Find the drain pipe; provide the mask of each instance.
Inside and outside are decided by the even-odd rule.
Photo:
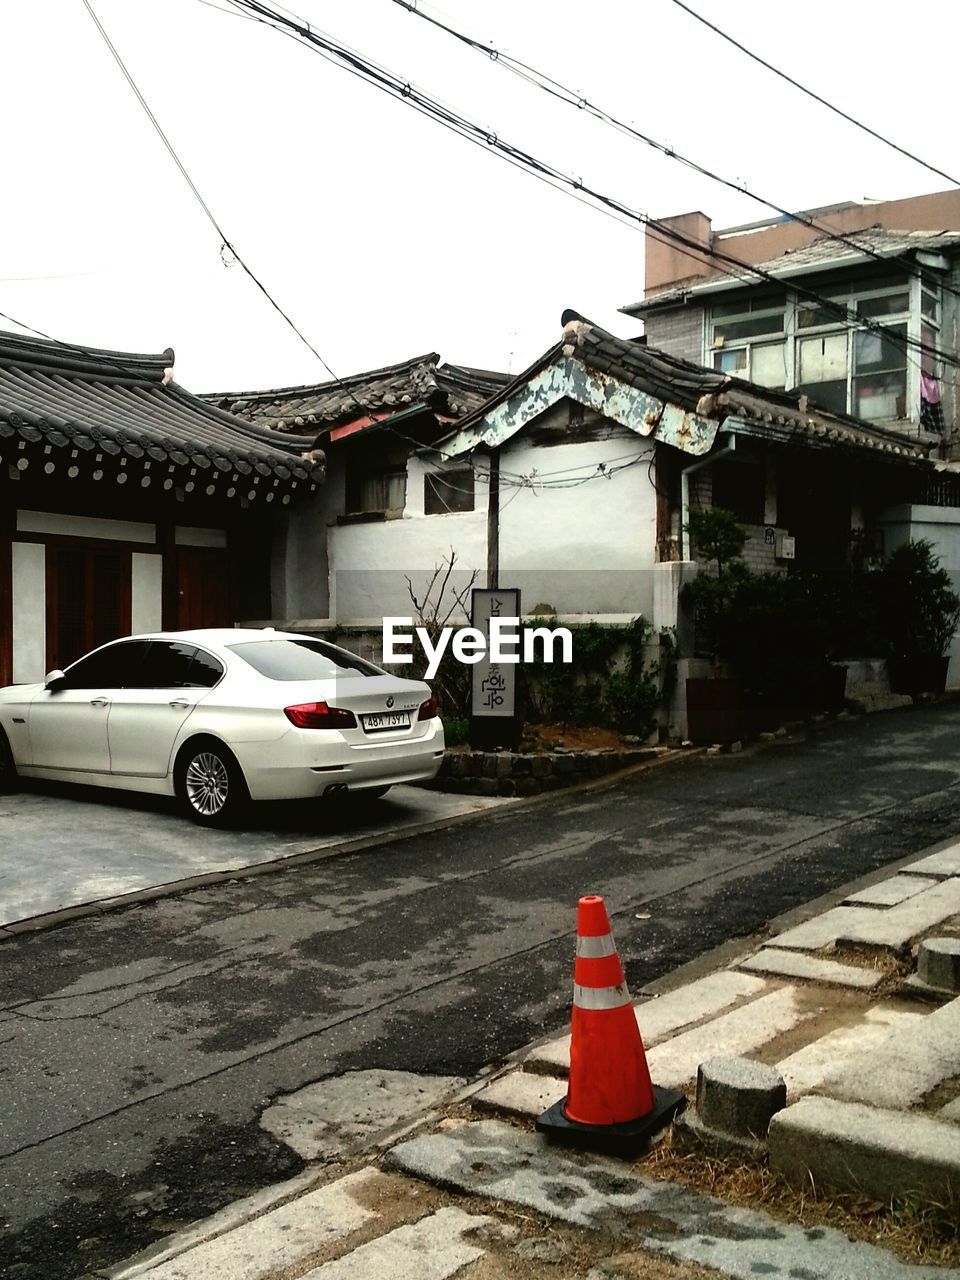
[[[689,516],[689,502],[690,494],[689,477],[696,472],[724,457],[734,453],[736,446],[736,436],[731,432],[726,438],[726,443],[719,449],[681,471],[681,560],[686,561],[690,559],[690,540],[688,528]]]

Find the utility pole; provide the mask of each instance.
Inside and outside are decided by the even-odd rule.
[[[493,448],[489,454],[487,532],[487,589],[495,589],[499,587],[499,538],[500,534],[499,505],[499,485],[500,469],[499,448]]]

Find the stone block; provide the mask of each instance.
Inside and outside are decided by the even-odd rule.
[[[513,761],[510,753],[499,753],[497,759],[496,776],[501,779],[509,778],[512,773]]]
[[[766,1137],[771,1118],[786,1105],[786,1086],[782,1076],[773,1067],[741,1057],[715,1057],[699,1065],[697,1079],[697,1115],[707,1127],[737,1138],[756,1139]]]
[[[570,775],[574,773],[575,767],[575,763],[574,758],[568,754],[558,755],[555,764],[555,773],[559,775]]]
[[[568,1082],[561,1078],[520,1071],[514,1071],[500,1077],[473,1096],[472,1106],[477,1111],[518,1117],[535,1120],[547,1109],[566,1096]]]
[[[521,777],[515,782],[516,792],[517,796],[526,797],[539,794],[541,790],[541,784],[537,779],[530,777]]]
[[[475,784],[476,788],[474,793],[481,796],[495,796],[498,792],[498,781],[494,778],[483,777],[477,780]]]
[[[485,778],[495,778],[499,776],[498,767],[499,756],[495,753],[488,752],[483,754],[482,763],[482,776]]]
[[[843,902],[864,906],[887,907],[896,905],[917,893],[929,887],[929,880],[923,877],[914,875],[895,875],[867,888],[848,896]]]
[[[935,989],[960,994],[960,938],[954,937],[928,938],[920,944],[918,959],[917,975],[921,982]]]
[[[960,843],[931,854],[903,869],[911,874],[943,878],[960,874]]]
[[[532,776],[541,779],[549,775],[552,770],[552,761],[550,757],[546,755],[533,757],[532,766]]]
[[[944,1204],[960,1189],[960,1129],[923,1115],[812,1096],[807,1096],[774,1116],[769,1131],[770,1164],[796,1186],[808,1186],[811,1178],[818,1188],[861,1192],[881,1200],[908,1197]]]
[[[893,1027],[882,1041],[842,1064],[823,1079],[821,1089],[833,1097],[878,1107],[905,1108],[917,1105],[930,1093],[957,1074],[960,1039],[960,999],[955,999],[913,1024],[905,1035],[898,1027]]]
[[[862,989],[871,989],[884,980],[883,970],[862,968],[847,965],[803,953],[767,947],[738,966],[741,970],[800,979],[827,984]]]
[[[517,793],[516,783],[511,778],[501,778],[498,783],[498,795],[505,797],[514,797]]]
[[[534,762],[531,756],[513,756],[511,773],[514,778],[524,777],[532,775]]]

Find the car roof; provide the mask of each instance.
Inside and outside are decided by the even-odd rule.
[[[215,648],[222,648],[241,642],[287,639],[299,640],[315,638],[304,634],[279,631],[272,628],[203,628],[181,631],[159,631],[139,634],[125,638],[144,640],[150,639],[157,640],[191,641],[195,643]]]

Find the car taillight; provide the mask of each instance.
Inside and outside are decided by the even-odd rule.
[[[438,709],[436,697],[431,694],[431,697],[422,703],[419,708],[417,720],[428,720],[436,717],[438,713]]]
[[[313,702],[284,707],[284,714],[296,727],[311,729],[336,729],[356,727],[356,719],[353,713],[348,710],[329,706],[324,702]]]

